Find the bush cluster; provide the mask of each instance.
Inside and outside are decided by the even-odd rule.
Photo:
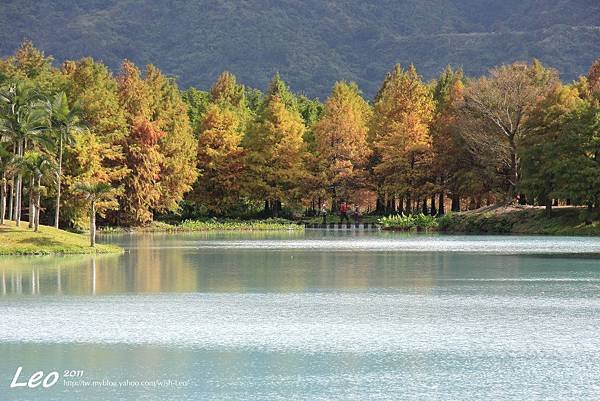
[[[408,215],[400,214],[387,216],[383,217],[378,220],[379,224],[385,229],[390,230],[394,230],[409,231],[413,230],[422,231],[428,231],[436,229],[438,226],[438,222],[435,216],[426,215],[421,213],[417,215]]]

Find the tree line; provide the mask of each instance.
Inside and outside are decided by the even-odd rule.
[[[1,219],[19,220],[25,212],[34,228],[42,210],[45,221],[62,226],[87,225],[91,186],[98,185],[112,192],[93,205],[110,225],[147,225],[159,214],[234,216],[254,215],[277,216],[317,212],[323,205],[334,210],[341,201],[359,204],[364,212],[441,214],[493,204],[514,202],[545,206],[548,213],[558,204],[600,206],[600,59],[593,64],[588,74],[569,84],[561,82],[557,71],[538,62],[503,65],[478,78],[465,77],[461,70],[447,67],[438,78],[426,83],[412,65],[405,68],[398,64],[386,75],[374,99],[366,100],[355,83],[338,81],[324,103],[292,92],[279,75],[274,76],[265,92],[241,85],[231,73],[223,72],[208,92],[195,88],[180,90],[175,81],[150,64],[143,72],[126,59],[117,74],[91,58],[65,62],[57,69],[52,60],[26,41],[13,55],[0,60],[0,171],[2,175]]]

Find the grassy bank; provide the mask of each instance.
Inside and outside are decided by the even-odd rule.
[[[38,232],[29,229],[27,221],[22,221],[20,227],[16,227],[14,222],[8,221],[4,225],[0,225],[0,255],[24,255],[67,254],[120,253],[122,249],[116,246],[99,244],[95,248],[89,247],[89,238],[84,235],[69,232],[46,226],[40,226]]]
[[[379,218],[378,222],[384,230],[397,231],[437,231],[449,233],[497,234],[531,234],[554,235],[600,235],[600,211],[590,211],[586,208],[576,207],[560,207],[554,209],[551,216],[546,215],[543,208],[528,206],[491,206],[476,210],[457,213],[452,213],[439,217],[433,217],[425,215],[392,215]]]
[[[533,207],[524,207],[506,206],[504,207],[490,207],[472,211],[450,214],[438,219],[438,229],[443,232],[456,233],[493,233],[567,235],[600,235],[600,213],[588,211],[587,208],[563,207],[554,209],[551,217],[546,216],[543,208]]]
[[[169,224],[162,222],[154,222],[150,225],[146,227],[106,227],[99,230],[104,233],[133,232],[193,232],[216,231],[293,231],[304,230],[304,226],[290,220],[273,218],[262,220],[245,220],[223,219],[195,220],[186,220],[177,224]]]
[[[561,235],[600,235],[600,212],[589,212],[587,208],[573,207],[559,207],[554,209],[551,217],[546,216],[543,208],[528,206],[492,206],[476,210],[457,213],[450,213],[440,217],[434,217],[422,214],[414,215],[392,215],[388,216],[364,215],[360,217],[360,223],[377,223],[385,230],[396,231],[437,231],[450,233],[497,234],[538,234]],[[134,232],[169,232],[242,231],[304,231],[304,223],[315,224],[322,224],[322,217],[316,216],[295,221],[275,218],[260,220],[219,219],[197,220],[186,220],[180,223],[172,224],[161,222],[154,222],[146,227],[106,227],[99,230],[105,233]],[[338,215],[327,215],[327,223],[337,223],[341,220]],[[352,215],[349,220],[354,221]]]

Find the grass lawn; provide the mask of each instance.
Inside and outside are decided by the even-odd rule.
[[[596,236],[600,235],[600,211],[590,211],[584,207],[555,207],[551,217],[547,217],[541,207],[523,206],[492,206],[472,211],[451,214],[439,220],[441,231],[452,232],[481,233],[543,234],[556,235],[591,235]]]
[[[16,227],[14,221],[7,221],[4,225],[0,225],[0,255],[63,254],[117,253],[122,252],[121,248],[110,245],[98,245],[94,248],[89,246],[89,236],[73,233],[47,226],[40,225],[38,232],[34,232],[33,229],[28,229],[28,221],[21,221],[21,227]]]

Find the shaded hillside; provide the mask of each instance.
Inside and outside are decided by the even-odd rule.
[[[322,97],[326,96],[336,79],[356,80],[367,95],[372,96],[384,74],[395,62],[414,63],[425,78],[432,78],[447,64],[462,65],[469,75],[478,75],[497,64],[536,57],[560,70],[564,80],[570,80],[583,73],[600,53],[600,2],[593,0],[508,0],[501,2],[493,0],[418,0],[365,2],[357,0],[330,1],[312,0],[279,0],[215,1],[179,0],[170,2],[154,0],[86,0],[75,2],[64,0],[4,0],[0,10],[0,57],[12,53],[23,39],[28,39],[58,60],[92,55],[117,69],[121,59],[128,58],[139,64],[153,63],[166,72],[178,77],[181,86],[208,86],[223,69],[230,69],[243,83],[262,88],[275,71],[279,71],[295,90]]]

